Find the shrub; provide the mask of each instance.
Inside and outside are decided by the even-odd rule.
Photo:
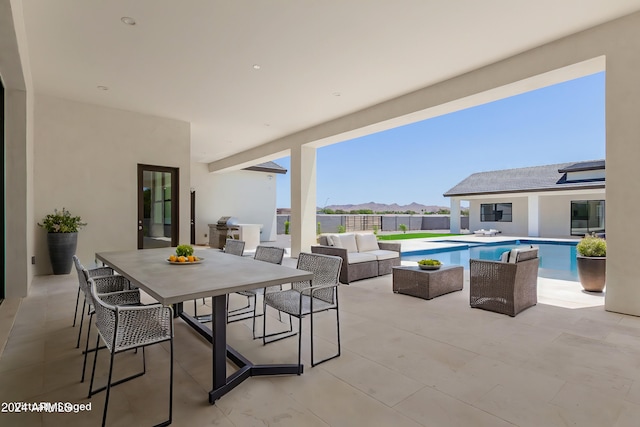
[[[581,240],[578,244],[576,248],[579,255],[587,257],[606,257],[606,251],[607,249],[606,240],[602,238],[594,236],[587,236]]]
[[[407,229],[407,226],[404,224],[399,224],[399,230],[400,230],[404,233],[406,233]]]
[[[377,225],[373,225],[372,230],[373,228],[373,234],[376,235],[378,234],[379,229]]]
[[[78,232],[79,229],[87,225],[86,223],[82,223],[80,216],[72,216],[68,210],[63,207],[61,212],[54,208],[54,213],[46,215],[41,224],[39,222],[38,225],[46,229],[50,233],[73,233]]]
[[[321,228],[321,222],[317,222],[316,233],[318,235],[320,235],[322,233]]]
[[[284,222],[284,231],[285,235],[288,235],[289,233],[290,222],[288,220]]]
[[[337,230],[338,233],[345,233],[346,231],[346,227],[343,225],[338,225]]]

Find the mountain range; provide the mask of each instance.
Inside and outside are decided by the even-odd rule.
[[[448,210],[451,208],[447,206],[425,205],[414,202],[407,205],[398,205],[397,203],[387,204],[372,202],[367,203],[338,205],[329,205],[323,208],[334,210],[332,211],[341,210],[348,212],[354,210],[370,210],[374,212],[398,212],[413,211],[419,214],[433,212],[437,212],[442,209]],[[323,209],[322,207],[318,209]]]

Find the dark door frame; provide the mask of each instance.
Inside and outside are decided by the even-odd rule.
[[[144,196],[143,192],[144,180],[144,171],[149,171],[171,173],[172,200],[171,207],[171,246],[176,247],[179,241],[179,200],[180,196],[179,189],[179,168],[142,164],[138,164],[137,169],[138,181],[137,186],[138,204],[138,224],[137,222],[138,249],[144,248],[144,236],[142,230],[142,226],[144,219]]]
[[[190,210],[191,208],[190,215],[190,244],[195,245],[196,243],[196,238],[195,219],[196,197],[196,192],[192,189],[190,192]]]
[[[2,285],[0,288],[0,300],[4,299],[5,295],[6,277],[6,264],[5,260],[6,250],[6,237],[5,233],[6,221],[5,183],[5,146],[4,131],[5,127],[4,104],[4,87],[1,78],[0,80],[0,139],[2,139],[2,150],[0,154],[2,166],[2,173],[0,176],[0,198],[2,206],[2,222],[0,228],[0,232],[3,242],[0,257],[0,268],[2,276]]]

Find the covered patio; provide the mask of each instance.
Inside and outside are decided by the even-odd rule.
[[[211,377],[210,345],[180,320],[175,320],[175,367],[174,424],[236,426],[274,425],[293,426],[532,426],[636,426],[640,411],[640,375],[638,368],[640,318],[603,311],[603,297],[582,293],[578,283],[539,279],[539,303],[514,318],[469,307],[467,271],[464,289],[429,301],[391,293],[391,275],[360,281],[340,288],[343,356],[311,369],[308,341],[303,345],[304,375],[249,379],[211,406],[206,399]],[[102,414],[104,392],[87,399],[87,383],[79,383],[83,355],[75,346],[77,328],[71,327],[77,282],[75,275],[36,277],[29,296],[21,301],[7,301],[0,306],[2,353],[0,360],[0,402],[67,402],[92,404],[90,412],[68,413],[1,413],[2,424],[19,426],[98,425]],[[113,388],[108,419],[109,426],[150,425],[161,420],[166,411],[168,348],[155,346],[147,349],[147,373],[142,377]],[[228,342],[257,362],[292,363],[296,358],[296,338],[264,346],[252,339],[249,321],[228,325]],[[319,351],[332,351],[335,321],[329,314],[321,317],[316,338]],[[122,354],[120,376],[139,369],[140,355]],[[102,352],[98,365],[98,384],[103,384],[109,358]],[[286,257],[285,264],[295,265],[295,260]]]
[[[316,240],[316,148],[445,114],[597,72],[606,71],[607,240],[609,245],[606,302],[569,304],[565,292],[583,297],[579,290],[541,286],[539,304],[514,318],[469,308],[468,277],[463,290],[428,301],[392,294],[390,275],[341,287],[342,357],[307,371],[300,377],[252,378],[211,406],[206,399],[211,374],[209,346],[177,320],[175,425],[462,426],[635,426],[640,415],[639,359],[640,311],[637,262],[640,250],[629,237],[628,213],[639,211],[640,105],[640,1],[540,1],[515,5],[510,1],[404,2],[374,1],[369,8],[325,6],[307,9],[300,3],[285,10],[265,2],[175,2],[164,10],[153,1],[92,3],[72,1],[0,0],[0,69],[4,100],[4,301],[0,307],[0,401],[86,403],[86,384],[79,384],[82,356],[75,346],[76,330],[71,325],[77,282],[75,276],[50,276],[44,232],[36,224],[47,212],[64,207],[80,214],[90,225],[79,235],[78,256],[90,261],[99,250],[136,250],[136,168],[142,164],[172,167],[179,171],[179,232],[185,242],[190,230],[189,199],[200,178],[226,187],[225,173],[291,155],[291,256],[307,251]],[[150,349],[147,375],[113,389],[109,425],[151,424],[164,415],[167,352],[160,347]],[[0,413],[0,424],[33,426],[98,424],[104,396],[96,395],[90,412],[74,414]],[[244,323],[229,327],[229,342],[257,360],[295,360],[295,339],[262,347]],[[220,205],[245,197],[243,191],[234,191]]]

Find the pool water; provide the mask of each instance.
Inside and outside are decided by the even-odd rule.
[[[402,252],[402,261],[417,261],[427,258],[436,259],[447,265],[460,265],[469,268],[469,259],[498,260],[503,252],[516,248],[525,248],[533,245],[538,247],[540,260],[539,277],[564,280],[579,281],[577,270],[576,251],[576,243],[570,242],[545,242],[520,240],[501,244],[473,244],[460,247],[423,250],[422,251]]]

